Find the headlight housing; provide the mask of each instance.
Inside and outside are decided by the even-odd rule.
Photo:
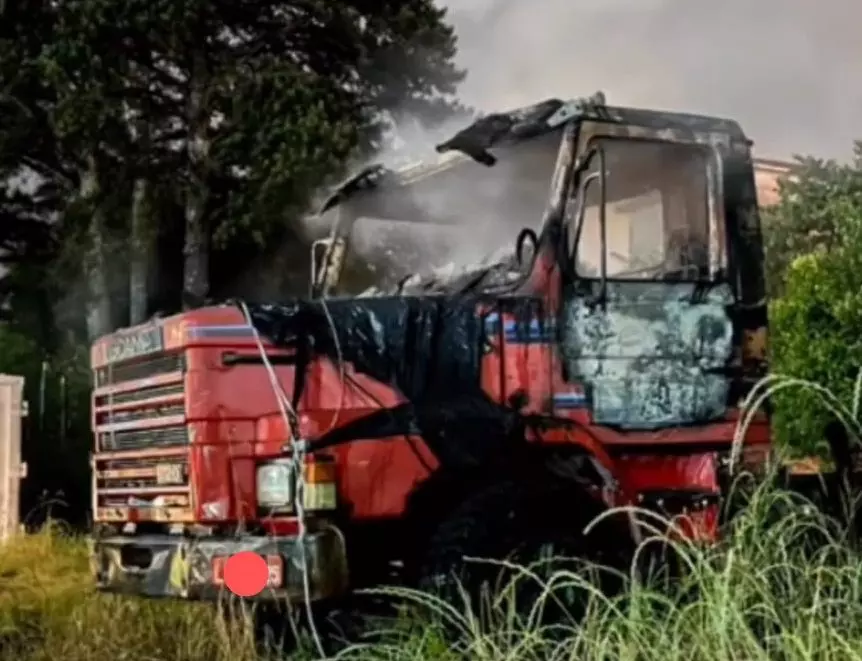
[[[257,500],[260,508],[283,508],[292,505],[294,497],[294,479],[292,465],[287,461],[274,461],[258,465],[256,478],[257,490]]]

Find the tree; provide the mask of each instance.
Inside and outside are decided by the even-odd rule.
[[[451,62],[456,50],[453,30],[442,22],[446,14],[427,0],[376,3],[307,1],[300,2],[230,3],[204,3],[195,10],[193,25],[213,25],[213,48],[201,52],[197,27],[175,43],[182,43],[186,62],[200,62],[198,72],[189,69],[183,77],[190,81],[207,70],[211,103],[200,122],[212,128],[215,118],[226,118],[222,126],[207,133],[208,174],[234,181],[225,216],[207,219],[210,231],[195,230],[194,213],[186,212],[186,262],[184,290],[198,300],[210,290],[203,280],[207,252],[203,237],[210,235],[222,242],[243,233],[261,244],[301,212],[315,188],[338,172],[354,149],[374,150],[386,122],[406,112],[438,121],[462,75]],[[203,177],[197,176],[197,191],[207,188]]]
[[[845,233],[847,218],[857,217],[862,205],[858,196],[862,179],[862,141],[855,144],[853,162],[847,166],[832,160],[823,160],[812,157],[796,158],[799,165],[797,176],[779,182],[780,204],[764,211],[764,219],[768,283],[770,294],[777,297],[782,291],[785,271],[795,258],[820,249],[828,250],[840,244]]]
[[[314,189],[339,172],[348,157],[376,149],[386,126],[405,114],[439,122],[462,75],[451,63],[456,41],[443,12],[427,0],[402,3],[326,2],[319,0],[202,2],[72,0],[62,3],[36,3],[39,12],[19,12],[12,23],[15,33],[0,61],[16,84],[4,88],[6,106],[19,108],[17,125],[0,126],[0,156],[13,174],[26,167],[57,190],[58,242],[68,252],[67,267],[78,265],[87,282],[88,336],[92,338],[124,323],[141,321],[161,293],[148,291],[154,270],[171,272],[172,251],[160,251],[165,236],[176,237],[175,223],[182,223],[184,300],[195,303],[220,292],[211,288],[212,250],[232,255],[231,264],[250,260],[273,243],[296,236],[295,219],[302,213]]]
[[[170,126],[173,159],[168,159],[184,211],[184,292],[187,303],[202,301],[210,292],[210,255],[214,239],[223,242],[240,234],[251,235],[259,244],[300,212],[314,188],[338,171],[355,147],[373,147],[386,118],[407,110],[436,118],[462,75],[451,63],[455,45],[453,31],[442,22],[445,13],[426,0],[368,5],[364,2],[276,1],[187,2],[127,0],[121,13],[109,0],[85,0],[72,12],[75,38],[87,40],[89,55],[126,62],[126,74],[136,81],[125,93],[147,102],[128,102],[136,126]],[[100,26],[110,26],[113,42],[100,33]],[[229,193],[217,200],[216,185]]]
[[[63,4],[33,2],[11,4],[20,10],[6,13],[7,20],[1,46],[0,65],[4,87],[0,108],[6,121],[0,127],[0,174],[6,181],[18,179],[24,186],[18,186],[18,198],[28,189],[32,196],[41,198],[40,208],[54,207],[41,221],[51,224],[57,250],[80,244],[85,248],[80,268],[86,275],[88,294],[85,298],[86,317],[91,336],[108,331],[116,318],[112,313],[105,240],[107,226],[106,203],[100,172],[111,168],[119,150],[107,147],[121,135],[122,125],[114,104],[107,102],[122,80],[111,64],[95,55],[84,34],[78,34],[69,23]],[[6,196],[8,213],[11,198]]]
[[[797,181],[784,183],[780,204],[770,213],[767,226],[768,270],[774,277],[771,288],[780,294],[769,307],[772,336],[772,368],[774,372],[812,381],[828,388],[846,403],[852,399],[856,377],[862,364],[862,270],[862,144],[856,144],[856,160],[848,165],[805,159]],[[788,390],[776,395],[774,421],[777,437],[783,442],[808,451],[814,451],[822,439],[822,430],[830,415],[817,399],[799,390]]]

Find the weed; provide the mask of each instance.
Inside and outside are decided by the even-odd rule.
[[[337,655],[344,661],[452,661],[465,658],[480,661],[694,661],[702,660],[862,661],[862,562],[839,525],[828,519],[802,497],[763,486],[746,495],[747,505],[726,529],[720,543],[709,547],[686,541],[672,542],[684,570],[671,582],[665,577],[644,577],[634,572],[626,576],[623,593],[610,597],[597,590],[590,572],[557,571],[549,574],[519,567],[513,580],[539,582],[539,596],[530,614],[513,609],[514,584],[505,585],[476,611],[465,596],[462,604],[450,604],[413,590],[393,588],[380,590],[409,604],[402,617]],[[247,615],[226,619],[215,606],[122,598],[96,594],[91,587],[85,541],[52,523],[38,534],[18,537],[0,548],[0,661],[89,661],[105,657],[129,661],[261,661]],[[545,624],[542,610],[565,591],[577,589],[591,594],[585,619]],[[847,407],[803,383],[856,432],[858,404]],[[774,379],[753,395],[755,403],[765,391],[790,380]]]

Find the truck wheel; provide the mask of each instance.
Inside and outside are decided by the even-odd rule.
[[[618,572],[627,571],[634,549],[628,527],[613,519],[605,520],[584,536],[583,530],[605,507],[579,485],[542,476],[541,484],[510,481],[497,484],[474,495],[457,507],[432,533],[419,566],[418,587],[434,592],[457,607],[464,606],[463,592],[467,593],[474,607],[478,607],[485,594],[507,585],[518,570],[502,567],[499,563],[473,562],[467,559],[505,560],[523,566],[554,558],[559,560],[536,567],[536,573],[546,580],[555,569],[584,569],[585,564],[613,568],[616,572],[600,571],[603,591],[612,592],[620,588],[623,580]],[[585,594],[573,588],[555,592],[555,598],[547,602],[546,614],[549,618],[580,617],[586,603]],[[534,604],[542,589],[536,581],[518,578],[514,592],[515,607],[523,612]]]

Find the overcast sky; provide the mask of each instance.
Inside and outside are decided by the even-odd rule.
[[[565,98],[588,95],[601,88],[612,104],[637,105],[722,115],[737,119],[755,143],[756,153],[762,157],[784,158],[800,152],[843,158],[849,155],[853,138],[862,138],[862,0],[443,0],[460,35],[460,62],[470,73],[461,90],[464,101],[485,110],[502,109],[553,96]]]

